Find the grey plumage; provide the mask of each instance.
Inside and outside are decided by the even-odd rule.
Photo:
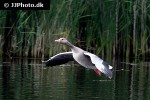
[[[42,61],[48,66],[53,66],[62,64],[66,63],[70,61],[74,61],[74,60],[84,67],[91,69],[92,69],[98,73],[100,75],[101,72],[105,74],[107,77],[112,78],[112,71],[109,69],[112,69],[112,66],[109,65],[100,58],[97,56],[93,54],[83,50],[82,49],[77,47],[73,45],[64,38],[60,38],[60,39],[54,41],[59,43],[62,44],[63,44],[71,48],[71,52],[68,52],[60,53],[52,57],[48,60],[46,61]]]

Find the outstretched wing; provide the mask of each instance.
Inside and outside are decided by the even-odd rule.
[[[109,65],[97,56],[91,53],[87,52],[85,53],[84,54],[90,57],[91,61],[96,67],[96,68],[107,76],[107,77],[112,78],[112,71],[108,68],[112,67]]]
[[[46,61],[41,61],[47,65],[45,66],[52,66],[64,64],[70,61],[74,61],[74,59],[72,53],[73,52],[63,52],[65,53],[60,53],[52,57],[48,60]]]

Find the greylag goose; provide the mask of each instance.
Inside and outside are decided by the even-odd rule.
[[[47,65],[45,66],[53,66],[62,64],[66,63],[70,61],[74,61],[74,60],[80,64],[81,65],[87,68],[92,69],[99,75],[101,75],[101,73],[104,73],[107,77],[111,79],[112,77],[112,71],[109,69],[112,69],[112,66],[108,65],[107,63],[97,56],[89,52],[85,51],[80,48],[75,46],[69,42],[66,38],[61,38],[57,40],[55,40],[55,42],[66,45],[67,46],[71,48],[71,52],[68,52],[60,53],[52,57],[49,60],[45,61],[41,61],[43,62]]]

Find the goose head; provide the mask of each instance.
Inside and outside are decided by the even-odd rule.
[[[54,41],[61,44],[67,44],[68,42],[69,41],[65,38],[61,38],[57,40]]]
[[[72,48],[74,46],[65,38],[61,38],[57,40],[55,40],[55,42],[66,45]]]

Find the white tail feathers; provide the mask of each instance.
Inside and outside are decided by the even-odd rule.
[[[112,69],[113,67],[109,65],[109,69]]]

